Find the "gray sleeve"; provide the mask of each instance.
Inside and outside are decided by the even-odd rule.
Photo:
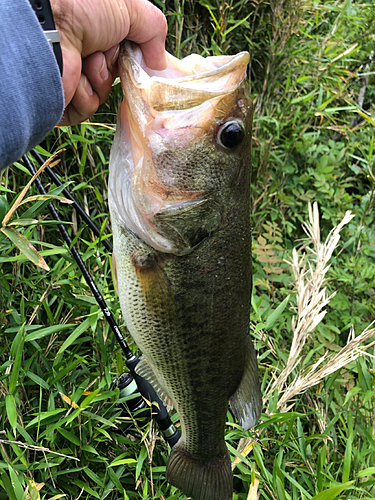
[[[0,170],[20,158],[27,151],[39,143],[47,134],[61,119],[64,107],[63,89],[59,69],[53,52],[47,40],[32,8],[28,0],[0,0]]]

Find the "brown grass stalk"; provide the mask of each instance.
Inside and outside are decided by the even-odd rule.
[[[370,328],[375,322],[374,320],[359,336],[355,337],[354,328],[350,332],[347,344],[336,354],[325,353],[317,362],[303,370],[284,391],[278,402],[277,407],[286,410],[286,404],[295,396],[304,392],[309,388],[320,383],[324,378],[347,365],[349,363],[356,360],[360,356],[366,354],[366,350],[371,346],[375,345],[375,341],[365,345],[366,341],[375,336],[375,328]]]
[[[326,312],[325,308],[334,294],[327,297],[325,283],[327,273],[330,267],[328,263],[340,239],[340,230],[355,216],[347,211],[343,219],[329,234],[325,242],[321,244],[320,237],[319,215],[317,202],[312,206],[309,202],[309,223],[304,224],[304,229],[309,239],[312,243],[311,247],[306,244],[304,248],[305,252],[300,256],[296,249],[293,250],[293,258],[290,264],[294,274],[297,291],[297,317],[292,320],[293,341],[286,366],[273,384],[271,390],[278,388],[279,394],[283,392],[288,377],[295,369],[302,359],[301,352],[310,335],[325,316]]]

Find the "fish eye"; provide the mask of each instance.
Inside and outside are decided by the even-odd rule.
[[[216,139],[218,144],[226,148],[233,148],[239,145],[243,140],[245,136],[245,132],[242,123],[238,121],[234,120],[225,123],[221,125],[217,132]]]

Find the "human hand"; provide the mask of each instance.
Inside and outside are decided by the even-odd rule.
[[[166,19],[160,10],[146,0],[50,0],[56,27],[60,34],[63,59],[63,73],[62,80],[65,98],[65,113],[60,125],[73,125],[85,120],[94,114],[100,104],[106,100],[110,92],[113,81],[118,76],[117,63],[120,41],[126,38],[139,44],[149,67],[158,70],[166,69],[167,64],[165,50],[165,40],[167,29]]]

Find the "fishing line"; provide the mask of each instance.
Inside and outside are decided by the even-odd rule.
[[[120,397],[124,397],[134,393],[135,386],[131,382],[135,382],[139,392],[145,399],[150,401],[152,405],[152,416],[157,423],[165,439],[172,448],[179,439],[180,435],[178,430],[174,426],[164,405],[149,382],[137,374],[135,369],[140,360],[138,356],[131,351],[103,297],[93,280],[78,251],[74,245],[70,236],[60,218],[52,202],[47,205],[52,216],[58,223],[58,228],[69,248],[86,282],[103,313],[106,320],[120,345],[123,352],[126,358],[126,363],[131,375],[127,374],[123,374],[119,379]],[[72,201],[75,208],[79,207],[78,212],[86,222],[90,220],[89,226],[95,234],[100,237],[101,233],[95,224],[74,199],[72,195],[64,188],[63,192],[66,197]],[[35,173],[35,169],[26,154],[22,157],[28,169],[33,176]],[[61,182],[48,166],[45,170],[57,185],[62,186]],[[43,195],[48,194],[38,176],[35,180],[38,190]],[[32,155],[41,166],[45,162],[38,153],[33,150]],[[139,406],[137,406],[134,411],[139,410]],[[108,240],[104,239],[103,244]]]

